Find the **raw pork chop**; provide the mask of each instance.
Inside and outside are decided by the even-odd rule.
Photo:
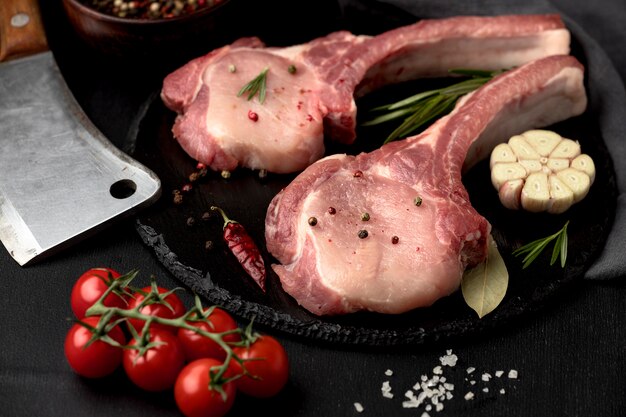
[[[464,270],[483,261],[486,255],[490,224],[471,205],[461,177],[464,162],[471,164],[489,153],[496,143],[527,129],[548,125],[582,113],[586,107],[582,65],[572,56],[554,56],[541,59],[505,73],[464,98],[449,115],[442,118],[421,134],[402,141],[392,142],[373,152],[356,156],[338,155],[329,156],[311,165],[271,201],[266,218],[266,240],[268,249],[282,265],[272,265],[286,291],[302,306],[317,315],[340,314],[363,310],[385,313],[399,313],[426,306],[458,289]]]
[[[569,53],[570,35],[557,15],[520,15],[492,17],[459,17],[436,20],[426,20],[375,36],[356,36],[343,30],[304,44],[283,48],[266,48],[258,38],[245,38],[191,61],[165,78],[161,94],[164,103],[178,114],[172,132],[184,150],[193,158],[217,170],[232,170],[239,166],[281,173],[300,171],[324,155],[324,136],[350,144],[355,138],[356,110],[354,93],[361,95],[386,84],[430,76],[445,76],[451,68],[476,68],[488,70],[510,68],[544,56]],[[245,95],[238,97],[239,90],[266,68],[268,72],[266,78],[267,96],[261,105],[258,95],[251,100]],[[287,71],[292,64],[296,72]]]

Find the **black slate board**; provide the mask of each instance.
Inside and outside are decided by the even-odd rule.
[[[165,108],[155,92],[151,105],[141,121],[133,156],[156,172],[162,181],[163,195],[155,205],[139,214],[136,227],[143,240],[175,277],[210,303],[221,305],[239,318],[296,336],[323,342],[380,346],[421,344],[482,331],[507,324],[541,308],[547,302],[558,300],[557,294],[570,283],[581,278],[603,248],[613,221],[616,203],[616,186],[612,162],[602,139],[596,119],[590,112],[550,127],[562,135],[579,141],[583,151],[592,157],[596,165],[596,179],[588,196],[562,215],[536,214],[504,209],[491,185],[488,163],[484,160],[465,175],[464,180],[474,207],[492,223],[494,236],[511,276],[506,297],[494,312],[481,319],[465,304],[460,291],[436,302],[433,306],[394,316],[363,312],[339,317],[318,317],[307,312],[282,290],[277,277],[268,266],[267,293],[263,294],[253,281],[246,275],[221,239],[222,220],[215,216],[206,222],[200,218],[213,205],[220,206],[234,219],[242,223],[261,247],[266,265],[276,262],[264,247],[264,222],[267,206],[276,193],[296,176],[270,174],[262,179],[254,172],[243,168],[234,172],[228,180],[212,172],[195,184],[193,190],[184,196],[184,204],[173,204],[172,191],[181,188],[196,169],[196,163],[179,146],[170,132],[176,114]],[[511,257],[512,250],[528,242],[558,231],[569,220],[569,255],[566,267],[549,266],[549,250],[523,271],[521,258]],[[422,91],[451,82],[447,80],[419,80],[375,92],[357,102],[360,118],[374,105],[406,97],[408,91]],[[380,146],[390,127],[359,128],[357,143],[343,147],[327,142],[327,154],[342,152],[353,154]],[[572,52],[584,64],[585,60],[574,40]],[[216,245],[210,252],[205,249],[207,239]],[[190,227],[186,222],[191,216],[197,221]]]

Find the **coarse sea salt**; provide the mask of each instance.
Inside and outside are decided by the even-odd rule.
[[[391,399],[394,397],[393,393],[390,391],[392,390],[389,381],[384,381],[382,384],[381,390],[382,394],[383,397]]]
[[[454,367],[456,365],[458,358],[456,354],[453,354],[451,349],[446,351],[446,355],[445,355],[441,357],[440,358],[441,365],[446,366]]]
[[[439,412],[443,410],[445,401],[453,399],[454,384],[446,381],[445,372],[445,367],[455,367],[459,358],[449,348],[444,355],[439,357],[439,364],[434,367],[431,375],[422,374],[412,388],[404,393],[406,398],[402,403],[402,408],[417,408],[422,407],[423,412],[420,417],[431,417],[428,413],[434,411]],[[490,372],[481,372],[480,377],[483,382],[482,387],[476,387],[478,392],[490,393],[490,387],[486,386],[494,378]],[[394,397],[389,379],[382,382],[381,391],[383,397],[393,399]],[[465,370],[467,376],[463,380],[473,386],[477,383],[476,378],[468,377],[475,372],[477,368],[469,366]],[[469,391],[463,396],[466,401],[475,399],[476,395],[473,391]],[[512,368],[508,373],[508,379],[518,379],[518,372]],[[354,403],[355,410],[360,413],[365,409],[360,403]],[[497,369],[494,373],[495,377],[499,378],[504,375],[505,371]],[[493,391],[502,394],[506,392],[504,388],[491,387]],[[384,374],[390,378],[393,374],[392,369],[387,369]]]

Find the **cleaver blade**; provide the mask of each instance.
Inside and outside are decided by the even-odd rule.
[[[51,51],[47,50],[47,44],[36,0],[0,0],[0,62],[0,95],[0,239],[11,256],[23,266],[58,252],[105,227],[112,221],[132,214],[156,201],[160,197],[161,185],[159,178],[151,171],[118,149],[88,120],[65,83]]]

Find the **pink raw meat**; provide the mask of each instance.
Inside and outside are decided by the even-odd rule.
[[[300,171],[324,155],[324,136],[347,144],[355,140],[356,107],[354,98],[384,85],[423,77],[446,76],[451,68],[473,68],[491,70],[515,67],[544,56],[569,53],[570,35],[558,15],[514,15],[491,17],[459,17],[425,20],[375,36],[357,36],[344,31],[336,32],[305,44],[282,48],[265,47],[258,38],[245,38],[194,60],[167,76],[164,81],[161,96],[166,106],[178,113],[173,129],[174,136],[190,156],[216,170],[232,170],[239,166],[279,173],[287,173]],[[238,91],[267,67],[267,97],[261,105],[258,96],[248,102],[247,95],[237,96]],[[292,65],[296,67],[295,74],[287,70]]]
[[[485,260],[490,224],[471,205],[462,181],[463,166],[469,166],[488,155],[495,144],[527,129],[546,126],[582,113],[587,104],[583,81],[584,70],[581,64],[572,56],[552,56],[535,61],[500,75],[460,101],[452,113],[440,119],[422,134],[388,144],[375,151],[354,156],[340,155],[329,156],[311,165],[273,199],[268,209],[266,220],[266,247],[281,264],[272,266],[280,279],[284,290],[306,309],[317,315],[343,314],[363,310],[395,314],[427,306],[458,289],[464,270]],[[363,213],[368,213],[370,219],[362,220]],[[316,219],[316,225],[309,224],[311,217]],[[421,204],[415,205],[415,198],[421,198]]]

